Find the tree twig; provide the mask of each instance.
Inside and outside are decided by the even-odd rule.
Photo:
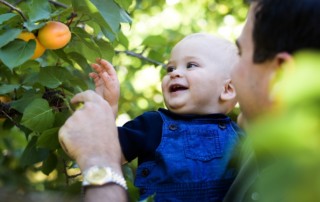
[[[25,21],[27,21],[27,18],[24,14],[20,9],[16,7],[4,0],[0,0],[0,4],[1,3],[5,5],[13,10],[18,12],[24,20]]]
[[[165,67],[165,64],[152,59],[146,57],[140,54],[130,51],[115,51],[116,54],[123,53],[124,53],[130,56],[138,58],[142,60],[144,60],[155,65]]]
[[[52,0],[49,0],[50,3],[56,6],[64,8],[68,8],[68,5],[64,4],[63,3]]]
[[[63,169],[64,169],[63,172],[65,174],[66,180],[65,178],[66,182],[66,185],[69,185],[69,176],[67,170],[67,165],[65,160],[63,159],[62,158],[63,166],[64,166]]]
[[[22,129],[22,126],[12,118],[9,114],[9,112],[8,114],[5,110],[1,109],[0,108],[0,112],[14,124],[17,128]]]

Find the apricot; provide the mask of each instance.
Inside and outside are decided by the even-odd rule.
[[[17,38],[21,39],[27,42],[28,41],[32,39],[36,41],[36,48],[35,48],[33,56],[32,55],[31,59],[35,59],[41,56],[42,56],[46,49],[39,41],[32,32],[23,31],[23,32],[20,33],[20,34]]]
[[[56,21],[50,21],[38,31],[38,38],[40,42],[45,48],[49,49],[53,49],[53,50],[62,48],[63,47],[68,44],[71,38],[71,33],[68,26],[60,22]]]

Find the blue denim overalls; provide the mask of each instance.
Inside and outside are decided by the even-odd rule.
[[[140,187],[140,200],[144,199],[149,196],[155,194],[155,201],[197,201],[201,202],[210,201],[221,201],[235,177],[236,173],[234,169],[227,166],[232,156],[233,149],[239,140],[239,136],[233,127],[231,119],[227,116],[215,119],[211,118],[192,119],[178,120],[170,117],[162,112],[158,111],[163,119],[162,138],[161,142],[156,151],[155,161],[150,161],[142,163],[138,168],[135,182],[135,186]]]

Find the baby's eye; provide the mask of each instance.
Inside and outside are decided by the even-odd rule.
[[[167,73],[173,72],[175,69],[175,67],[173,66],[168,66],[166,69]]]
[[[197,67],[199,66],[195,63],[190,62],[187,64],[187,68],[190,68]]]

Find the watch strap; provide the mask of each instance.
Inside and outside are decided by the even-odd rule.
[[[121,186],[122,187],[126,190],[128,189],[127,186],[125,179],[119,174],[115,172],[109,167],[97,166],[93,166],[83,172],[83,180],[82,185],[85,186],[101,186],[110,183],[114,183]],[[96,178],[94,180],[90,179],[92,178]],[[102,171],[102,175],[101,173]]]

